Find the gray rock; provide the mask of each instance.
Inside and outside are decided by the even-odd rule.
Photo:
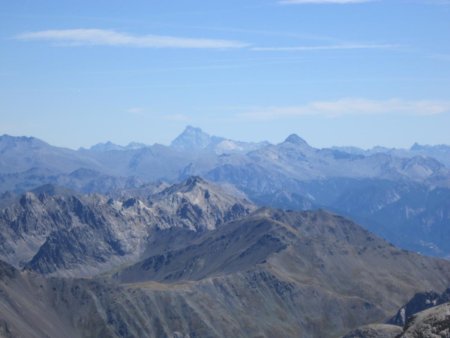
[[[344,336],[342,338],[395,338],[399,336],[403,331],[401,327],[393,325],[379,324],[373,324],[365,326],[353,330]]]

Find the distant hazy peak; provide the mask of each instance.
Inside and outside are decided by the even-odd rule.
[[[135,142],[131,142],[126,146],[122,146],[114,143],[110,141],[106,141],[108,142],[100,143],[96,144],[90,147],[89,150],[94,151],[100,152],[111,151],[136,150],[148,147],[146,144]]]
[[[96,144],[90,147],[89,150],[96,151],[103,151],[118,150],[122,150],[123,148],[122,146],[115,144],[110,141],[106,141],[108,142],[100,143]]]
[[[19,144],[23,143],[28,144],[44,145],[48,145],[47,143],[39,139],[34,137],[22,136],[13,136],[6,134],[0,136],[0,143],[5,143],[5,144],[10,146],[15,144]]]
[[[415,143],[411,146],[410,150],[413,151],[423,150],[425,147],[416,142],[417,143]]]
[[[445,152],[449,152],[450,150],[450,146],[448,145],[443,144],[431,145],[422,145],[416,142],[411,146],[410,151],[430,151]]]
[[[171,147],[181,150],[200,150],[204,149],[210,145],[211,141],[211,136],[203,131],[199,128],[188,125],[182,133],[171,142]]]
[[[183,133],[200,134],[204,134],[210,136],[207,133],[203,132],[203,130],[201,128],[192,126],[191,125],[187,125]]]
[[[0,135],[0,140],[13,140],[30,141],[35,140],[37,139],[33,137],[23,136],[14,136],[7,134],[2,134],[4,135]]]
[[[290,143],[298,145],[302,145],[310,147],[308,143],[303,139],[296,134],[291,134],[285,139],[284,143]]]
[[[204,152],[214,153],[217,155],[237,153],[246,153],[253,150],[259,149],[270,144],[266,141],[262,142],[249,142],[234,140],[218,136],[211,135],[203,131],[199,127],[187,126],[181,134],[172,141],[171,146],[172,148],[183,151]]]
[[[139,149],[144,148],[149,146],[143,143],[135,142],[130,142],[126,147],[126,149],[131,150]]]

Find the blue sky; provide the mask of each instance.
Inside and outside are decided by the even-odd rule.
[[[407,147],[416,141],[425,144],[450,144],[450,0],[302,0],[120,1],[0,1],[0,134],[36,136],[55,145],[77,148],[109,140],[119,144],[126,144],[132,141],[167,144],[189,124],[200,127],[209,133],[241,140],[266,140],[278,143],[291,133],[297,133],[315,146],[350,145],[369,147],[376,145]]]

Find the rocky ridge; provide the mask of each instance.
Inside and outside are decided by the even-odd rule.
[[[48,186],[22,195],[0,212],[0,224],[2,241],[0,252],[2,259],[18,267],[25,266],[30,269],[46,274],[91,275],[124,262],[136,259],[146,250],[155,230],[176,227],[197,231],[212,230],[226,222],[243,216],[255,208],[250,202],[223,192],[217,187],[199,178],[191,178],[186,181],[143,199],[136,197],[128,197],[124,199],[115,199],[101,195],[82,195]]]

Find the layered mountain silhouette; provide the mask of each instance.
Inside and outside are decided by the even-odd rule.
[[[355,147],[332,147],[335,149],[350,153],[364,155],[374,154],[379,153],[387,153],[399,157],[409,157],[420,156],[431,157],[436,159],[447,166],[450,166],[450,146],[446,145],[422,145],[415,143],[408,149],[403,149],[389,148],[377,146],[367,150]]]
[[[449,233],[446,225],[449,221],[448,208],[450,193],[450,170],[447,165],[450,153],[446,146],[421,146],[416,144],[409,149],[392,149],[377,147],[367,151],[350,147],[319,149],[312,147],[298,135],[292,134],[279,144],[241,142],[210,135],[197,128],[189,126],[169,146],[134,144],[119,146],[111,143],[99,144],[89,149],[72,150],[54,147],[36,138],[4,136],[0,137],[0,192],[21,193],[45,184],[59,185],[84,193],[119,194],[125,190],[137,190],[145,184],[164,181],[173,184],[194,175],[198,175],[219,183],[231,185],[240,191],[256,204],[286,209],[303,210],[314,208],[325,208],[345,215],[357,221],[368,229],[401,247],[426,254],[443,257],[450,257]]]

